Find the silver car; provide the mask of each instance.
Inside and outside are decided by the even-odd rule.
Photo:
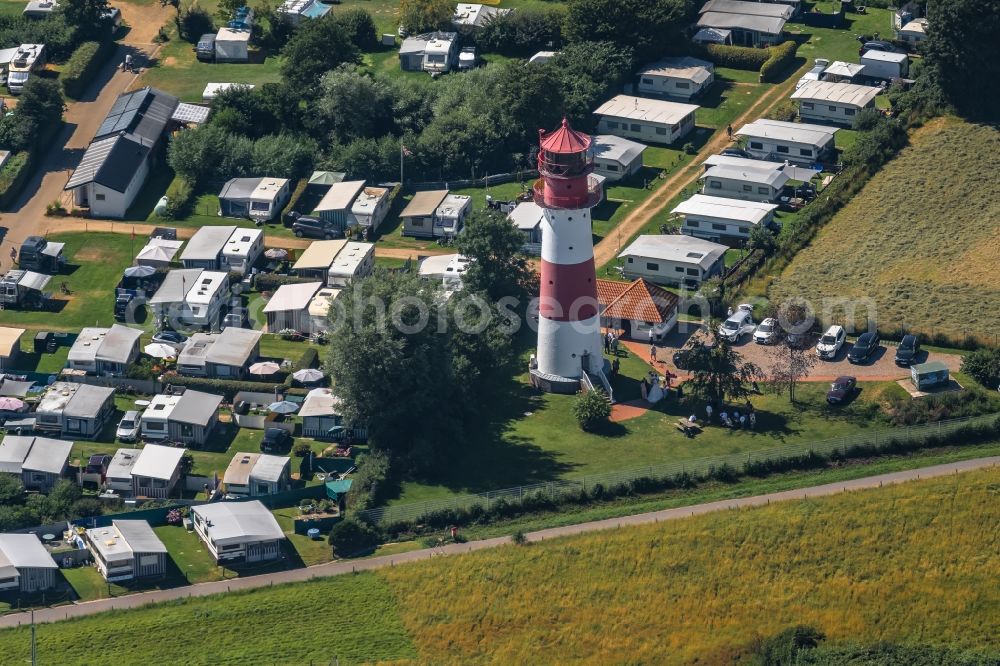
[[[125,413],[116,430],[116,437],[119,441],[126,442],[134,442],[138,439],[141,423],[141,415],[139,411],[132,410]]]

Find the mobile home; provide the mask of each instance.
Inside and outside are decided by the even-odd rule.
[[[167,549],[146,520],[113,520],[111,526],[88,529],[85,533],[85,542],[94,559],[95,566],[108,583],[140,579],[160,578],[166,576]]]
[[[677,99],[685,102],[699,95],[714,83],[714,63],[687,56],[676,58],[666,58],[650,65],[640,71],[638,89],[641,94],[667,97]]]
[[[618,258],[622,260],[623,275],[630,279],[645,278],[655,283],[673,286],[685,286],[695,288],[708,278],[721,273],[724,269],[724,258],[727,246],[686,235],[641,235],[619,254]]]
[[[748,240],[752,229],[762,225],[766,227],[772,225],[774,212],[778,205],[771,203],[765,203],[697,194],[675,207],[670,213],[683,217],[682,233],[714,242],[735,246],[740,246]]]
[[[861,110],[875,107],[875,99],[881,90],[877,87],[858,85],[847,83],[834,83],[826,81],[809,81],[794,91],[790,98],[799,102],[799,117],[804,121],[812,121],[825,122],[849,126],[853,124]]]
[[[808,165],[833,159],[835,147],[834,135],[838,128],[819,125],[763,119],[759,119],[745,125],[735,132],[735,136],[746,139],[745,150],[755,158],[764,160],[785,161]]]
[[[602,133],[633,139],[649,143],[670,144],[687,136],[695,128],[695,112],[699,108],[694,105],[622,95],[618,95],[597,108],[593,113],[597,118],[597,129]]]

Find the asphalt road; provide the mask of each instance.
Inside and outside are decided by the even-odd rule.
[[[280,584],[337,576],[359,571],[374,570],[436,557],[462,554],[510,544],[510,537],[505,536],[459,544],[351,561],[337,561],[300,569],[170,589],[153,591],[35,611],[35,623],[45,623],[86,616],[110,610],[134,608],[152,603],[270,586]],[[943,476],[1000,465],[1000,455],[897,472],[816,486],[737,499],[726,500],[541,530],[526,535],[529,542],[537,542],[549,539],[623,527],[670,521],[725,510],[761,506],[776,502],[830,496],[842,492],[874,488],[916,480]],[[0,617],[0,628],[20,626],[31,622],[31,614],[23,612]]]

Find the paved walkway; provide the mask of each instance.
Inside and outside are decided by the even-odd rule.
[[[70,606],[50,608],[35,611],[35,623],[45,623],[86,616],[110,610],[133,608],[157,602],[272,586],[278,584],[338,576],[358,571],[374,570],[440,556],[461,554],[497,547],[510,543],[510,537],[505,536],[465,543],[352,561],[337,561],[310,567],[263,575],[135,594],[115,598],[80,603]],[[541,530],[526,535],[531,542],[610,529],[675,520],[724,510],[762,506],[775,502],[829,496],[848,491],[882,487],[914,480],[945,476],[1000,465],[1000,456],[993,456],[809,487],[743,498],[726,500]],[[16,613],[0,617],[0,627],[14,627],[31,622],[30,613]]]

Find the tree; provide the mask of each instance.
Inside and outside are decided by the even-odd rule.
[[[469,290],[481,292],[494,302],[506,297],[513,297],[525,302],[537,281],[522,249],[524,238],[503,214],[487,209],[480,209],[471,213],[467,219],[464,231],[456,238],[455,245],[458,252],[471,260],[463,278],[464,285]]]
[[[785,630],[766,640],[755,650],[758,664],[762,666],[792,666],[799,663],[800,653],[806,652],[816,649],[826,636],[820,631],[808,626],[797,626]]]
[[[212,16],[202,8],[195,5],[190,5],[186,9],[179,11],[175,19],[179,34],[182,39],[190,43],[196,44],[203,34],[216,32]]]
[[[495,53],[511,56],[527,57],[541,49],[555,49],[561,47],[561,28],[567,14],[562,6],[554,6],[541,9],[521,8],[516,11],[495,15],[479,28],[475,34],[476,45],[484,52]]]
[[[640,62],[647,62],[663,54],[669,44],[682,42],[682,33],[689,20],[693,5],[686,0],[572,0],[568,6],[568,14],[564,29],[564,36],[569,43],[589,41],[607,41],[619,45],[632,45]]]
[[[110,38],[110,19],[106,13],[110,7],[108,0],[72,0],[58,3],[56,11],[60,13],[68,25],[75,29],[75,38],[78,43],[86,41],[100,41]]]
[[[54,518],[58,518],[63,519],[72,517],[71,512],[71,508],[75,502],[81,499],[82,495],[82,491],[78,485],[66,479],[60,479],[53,487],[50,491],[47,497],[48,510],[47,513]]]
[[[342,25],[352,44],[361,52],[370,52],[376,50],[379,46],[379,42],[376,25],[370,13],[362,8],[350,8],[336,13],[336,20]]]
[[[283,49],[284,61],[281,72],[286,82],[296,90],[312,90],[322,75],[344,63],[356,63],[360,61],[359,53],[350,36],[336,17],[334,12],[330,12],[320,18],[306,21],[299,28]]]
[[[982,385],[990,389],[997,388],[1000,383],[1000,348],[980,348],[963,357],[961,365],[961,371],[970,376]]]
[[[760,368],[752,362],[744,360],[726,339],[715,334],[718,322],[711,321],[704,336],[698,336],[691,344],[687,362],[692,375],[685,385],[696,395],[718,408],[722,406],[727,399],[739,401],[751,396],[750,384],[760,378],[762,374]]]
[[[18,114],[33,119],[39,124],[58,122],[62,117],[64,102],[61,88],[57,80],[31,76],[26,84],[16,106]]]
[[[961,113],[972,117],[995,120],[1000,117],[1000,60],[995,37],[1000,29],[1000,0],[949,0],[945,2],[927,2],[928,34],[923,49],[927,66],[931,68],[933,77],[948,99]]]
[[[573,412],[578,424],[583,431],[590,432],[595,432],[608,423],[612,410],[606,394],[598,388],[578,394],[573,405]]]
[[[390,86],[352,65],[342,65],[324,76],[320,85],[320,95],[313,105],[314,114],[312,122],[323,134],[331,134],[338,143],[347,143],[359,138],[376,137],[390,132],[394,129],[392,91]]]
[[[21,504],[24,500],[25,489],[21,481],[14,476],[6,474],[0,474],[0,506],[6,506],[16,504]]]
[[[349,557],[367,553],[375,547],[379,540],[379,535],[369,525],[351,518],[346,518],[338,523],[331,529],[328,540],[335,554],[339,557]]]
[[[398,12],[399,23],[411,34],[421,33],[447,29],[451,26],[451,21],[454,11],[454,3],[449,0],[401,0]]]
[[[769,254],[775,250],[777,246],[777,241],[774,233],[766,225],[758,224],[751,229],[747,245],[752,250],[760,250],[765,254]]]
[[[561,110],[580,127],[588,127],[593,123],[592,111],[601,102],[620,89],[632,74],[634,66],[634,52],[629,42],[617,43],[603,41],[595,42],[587,41],[567,45],[545,66],[553,71],[559,83],[562,99]]]
[[[798,383],[807,376],[818,360],[816,356],[802,341],[791,342],[787,339],[771,348],[771,362],[769,369],[772,390],[782,396],[786,391],[791,402],[795,403],[795,390]]]

